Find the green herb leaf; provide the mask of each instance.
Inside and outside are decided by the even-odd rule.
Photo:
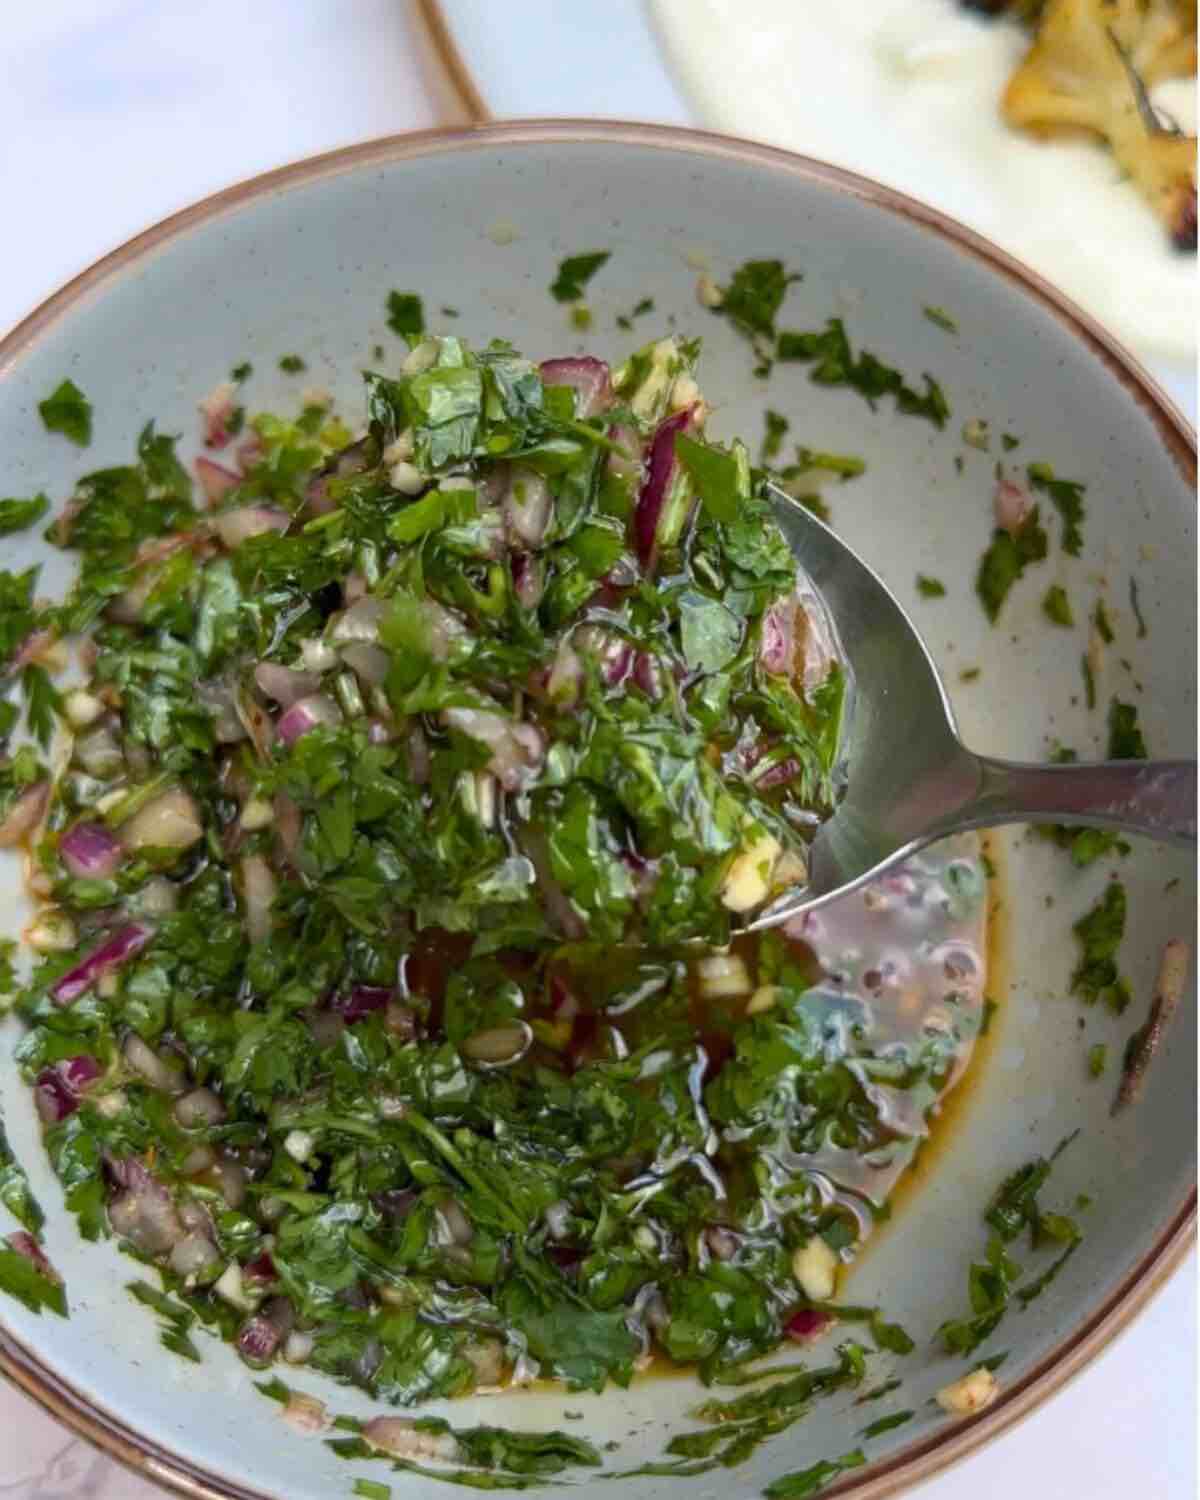
[[[1090,1047],[1088,1054],[1088,1070],[1091,1077],[1100,1078],[1106,1070],[1108,1050],[1105,1044],[1099,1043]]]
[[[44,1221],[44,1215],[31,1189],[24,1169],[16,1157],[8,1141],[3,1125],[0,1120],[0,1201],[29,1233],[38,1235]]]
[[[1124,703],[1114,697],[1110,706],[1108,724],[1108,740],[1107,755],[1110,760],[1146,759],[1148,755],[1146,744],[1138,723],[1138,712],[1135,705]]]
[[[1046,617],[1055,625],[1068,628],[1073,626],[1074,620],[1069,600],[1063,587],[1056,584],[1049,587],[1042,601],[1042,610]]]
[[[976,589],[989,620],[994,624],[1011,589],[1029,565],[1044,560],[1048,550],[1047,536],[1040,524],[1038,509],[1035,505],[1014,535],[1000,527],[995,529],[991,544],[982,557],[976,580]]]
[[[1100,902],[1074,924],[1073,931],[1082,948],[1082,956],[1071,978],[1071,992],[1078,995],[1087,1005],[1103,999],[1110,1008],[1120,1013],[1128,1003],[1128,987],[1119,975],[1115,958],[1124,935],[1126,916],[1126,893],[1121,882],[1110,881]]]
[[[771,1500],[799,1500],[803,1497],[816,1494],[841,1473],[863,1466],[867,1458],[860,1447],[832,1460],[823,1460],[805,1469],[785,1475],[767,1485],[763,1492]]]
[[[956,322],[947,312],[938,306],[926,305],[923,309],[924,316],[931,322],[948,333],[957,334],[959,330]]]
[[[730,524],[737,519],[740,505],[749,496],[749,476],[747,464],[739,462],[737,453],[726,453],[715,447],[695,440],[682,433],[675,435],[675,452],[680,462],[694,482],[702,504],[714,520]]]
[[[612,255],[609,250],[584,253],[565,258],[559,265],[556,276],[550,287],[551,294],[557,302],[565,303],[577,301],[584,296],[584,289],[595,273],[605,265]]]
[[[872,407],[884,396],[892,396],[901,414],[920,416],[942,429],[950,415],[950,407],[937,381],[927,374],[923,375],[924,391],[920,392],[909,386],[899,370],[885,364],[867,350],[854,356],[842,319],[829,319],[823,332],[780,332],[777,344],[777,357],[782,361],[812,362],[814,366],[810,377],[814,383],[830,386],[846,386],[858,392]]]
[[[919,574],[916,577],[916,587],[920,596],[927,599],[940,598],[946,596],[946,586],[938,579]]]
[[[0,1243],[0,1290],[14,1297],[34,1313],[39,1315],[44,1307],[65,1318],[69,1315],[65,1291],[61,1281],[42,1271],[29,1257],[12,1247],[10,1236],[10,1244]]]
[[[393,290],[387,296],[387,324],[392,331],[406,340],[411,347],[420,341],[425,331],[425,325],[422,298],[414,292],[402,292]]]
[[[0,536],[10,535],[24,530],[38,521],[46,513],[49,503],[45,494],[40,494],[25,500],[14,498],[0,499]]]
[[[1081,555],[1083,542],[1082,525],[1085,515],[1083,499],[1086,487],[1080,482],[1056,479],[1050,464],[1035,463],[1028,466],[1027,475],[1033,488],[1048,495],[1061,517],[1063,524],[1062,544],[1064,551],[1073,556]]]
[[[61,433],[78,446],[85,447],[90,443],[92,434],[92,407],[83,393],[70,379],[64,379],[48,398],[39,403],[38,409],[44,426],[48,431]]]

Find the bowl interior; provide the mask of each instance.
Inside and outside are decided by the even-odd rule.
[[[1195,754],[1195,502],[1187,453],[1137,381],[1002,267],[854,186],[764,150],[692,145],[666,132],[512,129],[444,143],[412,142],[361,151],[228,200],[113,268],[0,365],[0,494],[66,496],[78,471],[124,462],[149,417],[196,451],[196,401],[242,359],[256,367],[245,393],[253,409],[291,407],[299,384],[276,369],[281,354],[302,354],[311,384],[328,386],[353,424],[361,411],[359,370],[397,367],[405,348],[384,324],[388,290],[418,290],[434,331],[507,338],[536,358],[583,348],[609,358],[669,326],[704,337],[701,386],[716,408],[711,430],[757,443],[767,405],[789,416],[794,441],[867,459],[864,477],[826,491],[835,524],[911,607],[945,673],[964,737],[975,749],[1038,759],[1055,740],[1102,755],[1109,699],[1136,702],[1152,754]],[[1122,960],[1137,999],[1123,1019],[1083,1009],[1066,991],[1076,952],[1070,926],[1104,889],[1111,861],[1079,873],[1061,851],[1023,832],[1011,839],[997,888],[1009,954],[993,982],[999,1009],[987,1060],[936,1166],[851,1276],[850,1300],[880,1303],[918,1339],[895,1400],[918,1416],[869,1446],[871,1460],[897,1460],[950,1430],[928,1396],[964,1368],[931,1343],[940,1320],[966,1312],[966,1268],[986,1241],[980,1209],[1005,1173],[1080,1128],[1054,1175],[1053,1207],[1089,1195],[1084,1246],[1040,1300],[1010,1315],[983,1352],[1009,1349],[1001,1384],[1014,1395],[1100,1314],[1186,1211],[1195,1165],[1195,1006],[1185,1001],[1140,1105],[1111,1119],[1116,1063],[1100,1083],[1088,1079],[1087,1046],[1105,1041],[1114,1060],[1146,1010],[1162,942],[1191,932],[1196,900],[1192,859],[1157,847],[1137,847],[1119,863],[1131,914]],[[30,1100],[8,1061],[19,1029],[0,1027],[0,1097],[10,1135],[48,1212],[48,1250],[69,1285],[72,1319],[34,1318],[6,1300],[0,1327],[91,1404],[234,1492],[307,1498],[348,1492],[355,1474],[387,1480],[398,1498],[427,1493],[423,1479],[346,1465],[317,1440],[292,1433],[229,1349],[207,1342],[199,1367],[160,1351],[153,1316],[119,1289],[139,1271],[112,1246],[81,1243],[41,1155]],[[852,341],[916,378],[927,370],[942,384],[954,411],[945,431],[811,383],[801,365],[756,380],[748,344],[695,300],[698,264],[722,281],[747,257],[779,257],[805,278],[790,291],[782,326],[814,329],[841,315]],[[1084,556],[1063,558],[1052,512],[1053,555],[1013,589],[998,627],[989,627],[973,590],[974,571],[989,536],[996,461],[1044,461],[1087,484]],[[657,1457],[697,1395],[692,1381],[658,1381],[600,1397],[548,1393],[456,1403],[451,1420],[572,1429],[621,1445],[609,1461],[625,1469]],[[769,1479],[854,1447],[864,1423],[893,1405],[859,1409],[844,1395],[728,1475],[710,1476],[714,1492],[756,1494]],[[94,400],[97,436],[85,456],[42,431],[35,404],[68,375]],[[561,256],[600,248],[613,254],[589,290],[595,328],[583,338],[547,290]],[[1088,613],[1103,596],[1117,629],[1088,712],[1080,672]],[[53,593],[70,571],[39,539],[6,539],[4,567],[45,558],[44,591]],[[331,1410],[367,1415],[366,1397],[297,1371],[288,1382],[329,1400]],[[1079,626],[1053,628],[1039,608],[1051,581],[1068,587]],[[15,929],[21,909],[15,861],[4,861],[1,890]],[[962,443],[961,425],[976,417],[990,423],[990,453]],[[646,296],[655,302],[630,335],[614,322]],[[944,600],[917,599],[918,572],[946,582]],[[951,313],[960,331],[951,335],[922,312],[931,304]],[[1128,598],[1135,577],[1148,631],[1139,637]],[[645,1478],[637,1494],[674,1494],[675,1480]],[[879,1356],[872,1378],[885,1379],[893,1357]],[[1000,449],[999,433],[1021,439],[1011,455]],[[608,1494],[597,1477],[580,1494]]]

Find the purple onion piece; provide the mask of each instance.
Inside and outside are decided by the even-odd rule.
[[[772,603],[763,617],[759,650],[759,662],[765,671],[773,675],[789,677],[793,675],[796,649],[795,631],[796,603],[794,597],[790,596]]]
[[[502,513],[506,532],[512,546],[523,550],[536,549],[543,544],[553,515],[554,499],[546,479],[534,470],[514,466],[510,472],[508,488],[502,503]]]
[[[319,726],[334,727],[341,723],[341,715],[333,700],[322,694],[316,694],[301,699],[295,703],[281,716],[276,725],[277,734],[284,743],[289,745],[306,733]]]
[[[105,974],[120,967],[141,952],[154,935],[152,929],[136,921],[121,928],[78,964],[61,977],[51,988],[50,993],[55,1003],[63,1007],[74,1002]]]
[[[0,824],[0,848],[12,847],[20,842],[37,824],[43,816],[49,797],[50,781],[42,781],[31,786],[18,797],[8,814]]]
[[[208,504],[212,506],[220,503],[229,492],[241,482],[242,475],[201,455],[196,461],[196,476]]]
[[[378,1011],[385,1009],[394,994],[390,988],[358,984],[352,987],[348,994],[335,996],[331,1003],[331,1009],[351,1025]]]
[[[84,1054],[61,1060],[41,1070],[35,1082],[35,1104],[41,1118],[47,1123],[57,1123],[75,1111],[86,1087],[102,1075],[102,1068],[94,1057]]]
[[[541,560],[526,552],[513,552],[510,556],[510,566],[515,592],[523,608],[530,610],[536,609],[541,600],[544,589],[544,566]]]
[[[60,854],[64,864],[73,876],[80,878],[106,879],[114,874],[124,858],[124,850],[120,841],[102,824],[84,822],[76,824],[63,835],[60,844]]]
[[[281,1330],[267,1317],[255,1314],[243,1323],[236,1337],[236,1348],[244,1360],[253,1366],[267,1365],[274,1357],[282,1338]]]
[[[260,662],[254,669],[255,683],[265,696],[272,699],[286,710],[299,700],[317,693],[321,684],[320,676],[316,673],[299,670],[273,662]]]
[[[609,367],[605,362],[590,356],[559,358],[545,361],[540,365],[539,370],[543,384],[551,386],[568,386],[576,395],[575,416],[580,419],[586,419],[607,408],[613,401]]]
[[[651,570],[656,560],[659,524],[678,466],[675,454],[675,438],[678,433],[686,431],[692,420],[692,409],[688,408],[667,418],[657,429],[651,443],[645,477],[640,490],[634,516],[634,539],[639,558],[645,571]]]

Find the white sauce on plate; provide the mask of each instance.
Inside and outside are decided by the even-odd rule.
[[[664,40],[704,121],[731,133],[753,136],[857,171],[937,205],[1032,266],[1144,354],[1193,359],[1196,347],[1196,258],[1172,251],[1165,231],[1134,187],[1123,181],[1107,148],[1087,140],[1042,142],[1007,127],[998,107],[1007,80],[1029,43],[1017,26],[984,20],[960,9],[956,0],[855,0],[839,5],[797,0],[650,0]],[[1182,80],[1155,90],[1154,101],[1188,132],[1195,131],[1195,88]],[[779,248],[747,245],[747,255],[777,253]]]

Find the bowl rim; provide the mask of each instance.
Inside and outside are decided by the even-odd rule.
[[[51,328],[158,251],[192,230],[276,193],[347,173],[429,156],[492,147],[607,145],[657,149],[774,169],[795,179],[855,198],[928,231],[997,274],[1038,303],[1099,359],[1150,418],[1186,483],[1196,484],[1196,438],[1185,418],[1138,361],[1100,325],[1035,272],[949,216],[866,177],[782,149],[713,132],[636,122],[558,118],[517,120],[411,132],[374,139],[309,157],[229,186],[164,219],[112,250],[55,292],[0,339],[0,382],[13,372],[20,360]],[[844,1479],[826,1492],[832,1497],[881,1500],[929,1478],[1013,1426],[1084,1368],[1126,1327],[1180,1265],[1195,1240],[1197,1195],[1195,1179],[1153,1242],[1090,1319],[1064,1338],[985,1412],[904,1448],[861,1476]],[[41,1360],[37,1352],[0,1325],[0,1371],[53,1416],[140,1475],[195,1500],[279,1500],[268,1492],[231,1481],[169,1451],[94,1403]]]

